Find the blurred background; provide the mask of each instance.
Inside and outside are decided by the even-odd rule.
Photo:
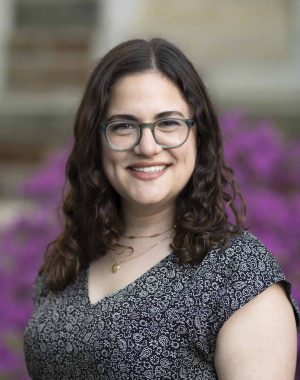
[[[71,137],[73,118],[89,73],[99,58],[117,43],[135,37],[147,38],[157,36],[165,37],[179,46],[197,67],[220,111],[224,112],[233,108],[242,108],[250,118],[269,117],[284,135],[299,135],[300,105],[300,5],[298,0],[213,0],[64,0],[0,0],[0,166],[2,174],[0,180],[1,211],[0,224],[5,223],[22,209],[31,206],[15,196],[15,182],[26,177],[48,152],[61,149]]]
[[[224,135],[226,159],[235,171],[247,203],[250,228],[274,254],[294,286],[293,295],[300,302],[299,258],[300,212],[300,175],[299,166],[300,142],[300,0],[84,0],[0,0],[0,231],[1,235],[0,272],[5,298],[0,315],[0,379],[27,379],[22,350],[22,333],[33,308],[31,297],[33,280],[42,261],[46,245],[58,234],[59,228],[55,215],[55,208],[61,196],[68,143],[72,140],[72,123],[89,74],[101,56],[118,43],[133,38],[164,37],[179,46],[193,63],[202,77],[217,108]]]

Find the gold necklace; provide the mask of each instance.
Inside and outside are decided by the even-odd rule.
[[[124,237],[129,239],[142,238],[151,238],[159,236],[170,230],[171,230],[172,227],[167,230],[161,233],[157,233],[149,236],[127,236],[121,235]],[[176,226],[177,225],[172,226],[175,228]]]
[[[154,247],[159,244],[163,241],[170,237],[173,234],[169,234],[169,235],[152,246],[138,255],[132,258],[127,259],[122,261],[116,261],[113,256],[111,251],[111,255],[112,259],[113,260],[115,264],[113,264],[112,268],[112,272],[115,273],[120,269],[120,263],[122,263],[130,260],[135,259],[135,258],[140,256],[147,252]]]

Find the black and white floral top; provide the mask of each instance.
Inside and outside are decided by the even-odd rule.
[[[299,325],[299,313],[295,300],[290,296],[291,284],[288,282],[273,256],[257,238],[249,232],[244,231],[238,237],[231,237],[231,245],[227,250],[222,246],[216,246],[210,251],[201,264],[180,266],[174,251],[132,283],[94,304],[90,303],[88,295],[88,268],[81,273],[75,282],[69,285],[61,292],[55,295],[44,284],[42,277],[37,276],[34,287],[34,298],[35,309],[24,331],[24,350],[28,371],[33,380],[83,379],[90,380],[122,380],[167,379],[212,380],[217,378],[214,366],[214,355],[218,333],[225,322],[233,313],[274,283],[284,280],[294,311],[297,325]]]

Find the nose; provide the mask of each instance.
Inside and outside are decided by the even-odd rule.
[[[147,156],[152,156],[160,152],[163,148],[163,147],[156,143],[156,142],[152,133],[151,129],[145,126],[142,130],[142,134],[141,139],[138,145],[133,149],[136,154]]]

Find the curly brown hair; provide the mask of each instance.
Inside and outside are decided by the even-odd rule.
[[[189,181],[177,197],[173,222],[176,226],[173,241],[170,245],[177,255],[181,265],[188,262],[199,264],[213,245],[229,245],[229,237],[238,233],[245,225],[246,207],[233,171],[224,161],[222,137],[216,113],[202,81],[193,65],[177,47],[163,39],[156,38],[149,41],[138,39],[125,42],[115,47],[103,57],[92,73],[89,80],[75,119],[74,132],[74,144],[66,165],[66,183],[68,189],[61,202],[65,220],[64,229],[57,239],[48,244],[45,254],[45,261],[39,271],[40,275],[45,272],[48,276],[48,285],[53,292],[61,291],[71,282],[76,280],[81,270],[85,269],[89,263],[109,250],[117,248],[119,237],[125,229],[122,221],[120,197],[107,180],[101,166],[101,148],[99,136],[99,124],[104,120],[109,100],[110,90],[115,82],[129,74],[147,71],[158,71],[171,80],[182,91],[187,101],[193,106],[197,132],[197,154],[195,168]],[[226,211],[229,205],[236,220],[235,226],[229,224]],[[240,199],[240,206],[234,205],[237,195]]]

